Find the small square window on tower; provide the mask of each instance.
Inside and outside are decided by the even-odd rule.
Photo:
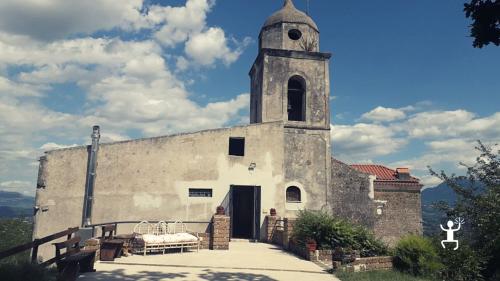
[[[245,138],[238,137],[233,137],[229,138],[229,155],[238,156],[244,156],[245,148]]]

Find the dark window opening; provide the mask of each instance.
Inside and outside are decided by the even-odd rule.
[[[238,156],[244,156],[245,148],[245,139],[243,138],[230,138],[229,141],[229,155]]]
[[[288,114],[288,120],[293,121],[305,121],[305,82],[303,78],[299,76],[295,76],[289,79],[288,86],[288,108],[287,106]]]
[[[288,34],[289,38],[295,41],[300,39],[302,36],[302,34],[300,30],[296,29],[293,29],[289,30]]]
[[[194,188],[190,188],[189,191],[189,197],[212,197],[212,189],[204,189]]]
[[[291,186],[287,188],[286,193],[286,201],[289,202],[301,202],[301,192],[299,188],[295,186]]]

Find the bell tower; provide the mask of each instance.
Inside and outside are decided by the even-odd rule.
[[[330,180],[330,163],[331,159],[330,144],[330,117],[329,98],[330,94],[329,61],[332,54],[320,52],[320,39],[318,26],[309,16],[295,8],[292,0],[285,0],[283,7],[268,18],[261,29],[259,37],[259,53],[250,71],[251,87],[250,123],[261,123],[282,121],[285,129],[285,149],[284,153],[285,181],[295,183],[307,193],[307,202],[299,208],[317,209],[325,206],[327,199],[327,190]],[[291,204],[287,210],[295,208]]]
[[[251,104],[250,117],[251,123],[259,123],[283,120],[287,126],[298,127],[321,128],[327,129],[330,125],[329,98],[330,93],[329,72],[329,60],[332,54],[319,52],[319,30],[314,21],[304,13],[296,9],[291,0],[286,0],[282,8],[267,19],[259,34],[259,54],[250,72],[251,80]]]

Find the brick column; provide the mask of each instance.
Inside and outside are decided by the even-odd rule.
[[[283,242],[283,246],[286,250],[287,249],[289,248],[289,244],[293,230],[294,222],[295,224],[295,219],[284,218],[284,223]]]
[[[280,217],[276,216],[267,215],[266,218],[266,242],[269,243],[273,243],[274,239],[273,239],[276,234],[277,222],[279,219],[280,221]]]
[[[211,239],[210,250],[229,250],[229,243],[230,235],[229,231],[230,223],[230,217],[223,215],[214,215],[212,219]]]

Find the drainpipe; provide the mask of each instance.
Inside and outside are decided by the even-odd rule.
[[[94,187],[96,174],[97,162],[97,153],[99,148],[100,130],[100,126],[93,126],[93,132],[91,136],[92,140],[91,148],[89,156],[87,172],[87,180],[85,188],[85,193],[83,210],[83,214],[82,227],[86,226],[91,225],[91,220],[93,201]]]

